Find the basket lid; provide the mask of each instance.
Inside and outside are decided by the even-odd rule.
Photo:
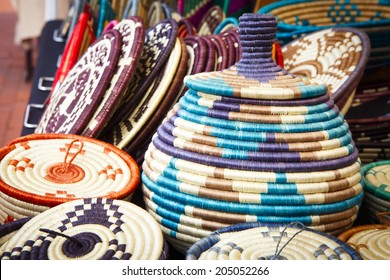
[[[314,79],[310,79],[290,74],[275,63],[272,58],[272,48],[275,37],[277,23],[274,17],[269,15],[255,14],[245,14],[240,17],[239,33],[242,49],[242,56],[239,62],[225,70],[215,72],[201,73],[186,77],[185,82],[186,86],[193,90],[217,95],[256,99],[300,99],[314,97],[326,94],[327,88],[325,84],[318,80]]]

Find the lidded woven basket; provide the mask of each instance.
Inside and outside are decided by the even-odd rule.
[[[274,41],[277,23],[273,15],[245,14],[240,17],[239,34],[243,53],[240,61],[225,70],[186,76],[185,83],[189,89],[168,114],[158,129],[145,155],[142,178],[144,198],[148,210],[159,222],[170,242],[184,251],[200,239],[221,227],[244,222],[272,222],[279,223],[300,222],[313,229],[336,234],[351,226],[356,218],[362,199],[362,187],[358,154],[350,134],[348,126],[338,108],[328,94],[326,85],[320,81],[290,74],[272,60],[272,45]]]

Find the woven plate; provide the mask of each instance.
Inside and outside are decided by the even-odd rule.
[[[292,73],[320,79],[326,83],[328,87],[328,91],[336,102],[342,98],[348,98],[356,88],[362,76],[367,62],[370,49],[369,40],[366,34],[357,29],[351,28],[339,28],[320,31],[302,37],[282,47],[285,69]]]
[[[153,26],[159,23],[165,19],[167,18],[163,10],[161,2],[157,1],[153,1],[150,5],[149,9],[147,13],[147,20],[148,26]]]
[[[111,145],[91,138],[73,135],[51,134],[39,134],[19,138],[15,140],[1,150],[1,179],[0,183],[1,193],[2,214],[18,219],[27,216],[31,216],[64,202],[85,197],[105,197],[115,199],[130,199],[140,180],[138,167],[133,159],[126,153]]]
[[[202,72],[207,72],[214,71],[216,70],[217,60],[217,54],[215,44],[212,42],[211,37],[212,36],[203,36],[199,38],[206,42],[207,47],[206,50],[207,54],[206,61],[206,65]],[[191,73],[194,74],[196,73]]]
[[[156,83],[156,87],[146,93],[142,98],[136,108],[127,115],[111,133],[106,133],[105,137],[105,141],[113,144],[121,149],[125,148],[142,128],[155,111],[162,101],[165,96],[177,70],[181,56],[181,50],[182,50],[180,41],[177,37],[175,46],[161,74],[161,79]]]
[[[165,257],[163,236],[156,221],[143,209],[129,202],[102,198],[77,200],[59,205],[33,218],[22,227],[7,243],[1,252],[1,259],[13,259],[17,260],[38,259],[60,260],[83,259],[112,259],[123,260],[127,259],[140,260],[152,259],[157,260]],[[31,242],[36,244],[30,247]]]
[[[188,251],[186,258],[188,260],[207,259],[232,260],[260,260],[290,260],[294,259],[299,260],[337,260],[361,260],[360,255],[348,245],[329,235],[303,227],[302,225],[296,224],[283,225],[277,224],[246,223],[248,224],[240,224],[224,228],[217,231],[193,245]]]
[[[126,152],[135,157],[137,151],[140,147],[145,145],[145,142],[150,139],[157,129],[162,120],[171,106],[176,102],[183,87],[184,86],[183,81],[184,77],[188,72],[188,54],[186,45],[183,40],[180,40],[181,48],[181,56],[179,64],[172,82],[164,98],[156,110],[136,136],[129,144],[126,148]]]
[[[210,39],[214,45],[214,49],[216,53],[216,64],[214,70],[215,71],[219,71],[227,68],[229,64],[229,59],[227,46],[224,40],[222,40],[221,36],[214,35],[210,35]]]
[[[192,69],[191,74],[203,72],[206,67],[207,62],[206,61],[208,51],[206,42],[202,37],[196,36],[189,36],[185,38],[184,37],[184,42],[189,46],[192,48],[194,56],[192,65],[190,68]]]
[[[238,23],[239,24],[237,19],[233,17],[228,17],[219,23],[219,24],[216,28],[215,27],[214,34],[219,34],[231,29],[234,29],[238,27]]]
[[[145,40],[142,52],[133,77],[128,87],[128,90],[123,97],[118,108],[106,127],[109,131],[119,124],[139,103],[162,70],[175,44],[177,36],[177,23],[171,19],[167,19],[146,30]],[[103,138],[106,131],[103,131]]]
[[[97,39],[87,50],[74,66],[61,84],[53,93],[50,102],[46,108],[38,125],[35,131],[37,133],[59,133],[80,134],[86,126],[104,94],[114,73],[119,57],[122,39],[118,30],[110,30]]]
[[[138,17],[132,17],[123,20],[113,27],[121,33],[122,37],[122,47],[117,67],[115,73],[110,82],[110,84],[104,95],[103,99],[86,127],[81,135],[92,137],[97,137],[118,105],[119,102],[127,88],[136,68],[143,47],[144,39],[144,28],[142,19]]]
[[[196,35],[197,34],[197,30],[196,29],[189,20],[185,18],[181,18],[178,22],[178,37],[180,38],[184,38],[188,36]]]
[[[390,227],[385,225],[377,225],[364,225],[355,227],[348,230],[339,235],[338,239],[348,244],[353,248],[361,255],[363,259],[368,260],[390,260]]]
[[[187,18],[196,28],[200,23],[200,22],[204,16],[209,10],[213,5],[214,0],[202,0],[194,1],[182,0],[184,1],[179,0],[178,3],[178,11],[182,17]]]
[[[371,84],[363,86],[359,86],[356,93],[355,97],[351,106],[353,107],[358,106],[366,102],[374,100],[385,95],[389,95],[390,93],[390,85],[387,83],[380,83],[376,84]]]
[[[351,125],[358,124],[369,124],[389,122],[390,120],[390,94],[388,95],[384,95],[378,98],[363,103],[357,106],[351,108],[346,115],[346,118]]]
[[[216,5],[210,7],[206,13],[203,16],[198,26],[197,27],[197,32],[199,36],[211,35],[222,21],[224,20],[225,16],[220,6]]]

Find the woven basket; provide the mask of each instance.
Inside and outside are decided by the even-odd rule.
[[[307,228],[300,224],[273,224],[251,223],[244,223],[235,225],[217,230],[210,235],[195,243],[188,251],[186,255],[186,260],[294,260],[361,260],[360,255],[348,245],[332,236],[313,230]]]
[[[368,212],[371,222],[376,223],[384,223],[387,221],[382,219],[378,219],[377,214],[390,211],[390,182],[389,178],[390,170],[390,161],[377,161],[364,165],[362,169],[362,173],[364,178],[364,188],[366,195],[363,201]]]
[[[278,27],[277,38],[283,44],[287,43],[304,35],[327,28],[334,27],[356,27],[367,33],[370,39],[371,45],[371,52],[367,67],[372,68],[387,65],[390,61],[388,50],[390,30],[390,2],[386,1],[353,0],[346,3],[342,1],[332,0],[310,1],[312,0],[288,0],[286,1],[279,1],[268,5],[261,8],[258,12],[274,15],[278,21]]]
[[[282,49],[285,69],[292,73],[320,79],[327,84],[329,93],[335,101],[338,107],[342,108],[346,105],[345,111],[348,111],[348,98],[353,95],[362,77],[367,62],[370,49],[369,39],[365,33],[355,28],[333,28],[315,32],[309,35],[303,36],[286,45]]]
[[[139,169],[133,158],[121,150],[109,144],[91,138],[74,135],[52,134],[35,134],[24,137],[18,138],[0,150],[1,162],[0,200],[1,206],[1,224],[12,219],[18,219],[28,216],[34,216],[56,205],[79,198],[100,197],[115,199],[130,199],[140,180]]]
[[[373,224],[371,225],[363,225],[352,228],[344,232],[338,236],[340,240],[348,244],[353,248],[361,255],[363,259],[368,260],[390,260],[390,244],[389,246],[390,238],[390,229],[389,225],[383,225]]]
[[[272,56],[276,22],[271,15],[245,14],[240,19],[239,33],[242,52],[241,59],[231,67],[221,71],[200,73],[185,77],[185,84],[189,89],[170,110],[153,136],[144,157],[142,178],[144,198],[148,211],[158,220],[165,235],[174,246],[185,250],[185,246],[195,242],[220,226],[241,222],[257,221],[282,223],[299,221],[309,227],[336,234],[352,226],[363,198],[363,194],[358,155],[348,127],[324,84],[320,81],[290,74],[276,63]]]
[[[52,208],[34,217],[10,238],[0,251],[1,259],[26,260],[38,259],[45,260],[67,260],[78,259],[94,260],[103,259],[130,260],[166,259],[168,254],[161,231],[156,221],[143,209],[129,202],[102,198],[89,198],[67,202]],[[30,246],[33,242],[37,245]]]

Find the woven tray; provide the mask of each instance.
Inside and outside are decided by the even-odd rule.
[[[313,230],[309,229],[298,224],[285,225],[273,224],[248,223],[246,224],[240,224],[225,228],[217,231],[193,245],[189,250],[186,256],[187,260],[207,259],[232,260],[248,259],[265,260],[286,260],[290,259],[303,260],[307,259],[332,260],[361,260],[360,256],[356,251],[346,244],[329,235]]]
[[[328,91],[340,108],[347,102],[346,99],[353,94],[361,79],[367,62],[370,49],[369,39],[365,33],[357,29],[351,28],[333,28],[315,32],[297,39],[286,45],[282,49],[285,69],[292,73],[309,77],[316,77],[324,81],[328,87]]]
[[[149,89],[134,109],[128,113],[125,117],[112,131],[108,132],[104,135],[104,140],[122,149],[126,147],[143,127],[152,116],[160,105],[162,101],[166,96],[170,85],[174,79],[174,75],[178,69],[181,56],[182,47],[179,39],[177,37],[175,46],[170,55],[168,60],[161,73],[161,77],[156,81],[154,86]]]
[[[133,77],[128,87],[128,90],[123,97],[115,113],[106,126],[107,130],[103,130],[102,135],[113,129],[115,127],[138,105],[140,101],[152,85],[164,67],[175,44],[177,36],[177,22],[171,19],[167,19],[149,28],[145,33],[145,39],[143,49]]]
[[[113,28],[119,31],[122,36],[122,46],[117,68],[116,68],[115,73],[110,82],[110,84],[104,95],[102,100],[90,120],[83,132],[82,135],[96,138],[104,127],[111,116],[117,107],[131,80],[134,73],[142,51],[144,40],[144,25],[142,19],[138,17],[132,17],[123,20],[114,26]]]
[[[390,227],[385,225],[378,225],[374,224],[372,225],[365,225],[354,227],[344,232],[338,236],[340,240],[348,244],[353,248],[361,255],[363,259],[368,260],[390,260],[390,250],[389,246],[390,234]]]
[[[1,251],[1,259],[18,259],[22,260],[33,259],[65,260],[78,259],[112,259],[123,260],[128,259],[141,260],[166,258],[167,252],[164,251],[164,242],[162,234],[157,223],[145,210],[129,202],[102,198],[86,199],[64,203],[48,210],[33,218],[22,227],[7,243]],[[42,242],[32,247],[29,244],[39,241]]]
[[[37,133],[59,133],[80,134],[86,126],[104,94],[114,73],[119,57],[122,39],[118,30],[111,30],[98,38],[87,50],[74,66],[63,81],[60,86],[56,88],[51,97],[50,102],[46,108],[35,131]]]
[[[188,72],[188,54],[186,45],[183,40],[180,40],[181,48],[181,56],[179,64],[177,69],[176,74],[164,98],[154,113],[147,121],[147,122],[127,146],[125,151],[134,157],[135,157],[137,150],[141,149],[141,147],[145,145],[145,142],[149,140],[156,131],[162,120],[166,114],[173,104],[177,101],[178,97],[184,86],[183,81],[184,77]]]
[[[219,34],[231,29],[234,29],[238,27],[238,23],[239,24],[237,19],[233,17],[227,17],[219,23],[219,25],[215,28],[214,33],[215,34]]]
[[[196,29],[189,20],[185,18],[181,18],[178,22],[178,37],[180,38],[184,38],[188,36],[196,35],[197,34],[197,30]]]
[[[197,32],[199,36],[202,36],[209,35],[213,34],[218,25],[224,20],[225,16],[220,6],[217,5],[211,6],[203,16],[198,26],[197,27]]]
[[[73,135],[51,134],[35,134],[16,139],[0,150],[1,160],[0,165],[1,171],[0,192],[1,210],[2,214],[14,219],[35,215],[49,208],[74,199],[89,197],[105,197],[115,199],[130,199],[140,180],[138,167],[133,159],[126,153],[109,144],[91,138]]]

